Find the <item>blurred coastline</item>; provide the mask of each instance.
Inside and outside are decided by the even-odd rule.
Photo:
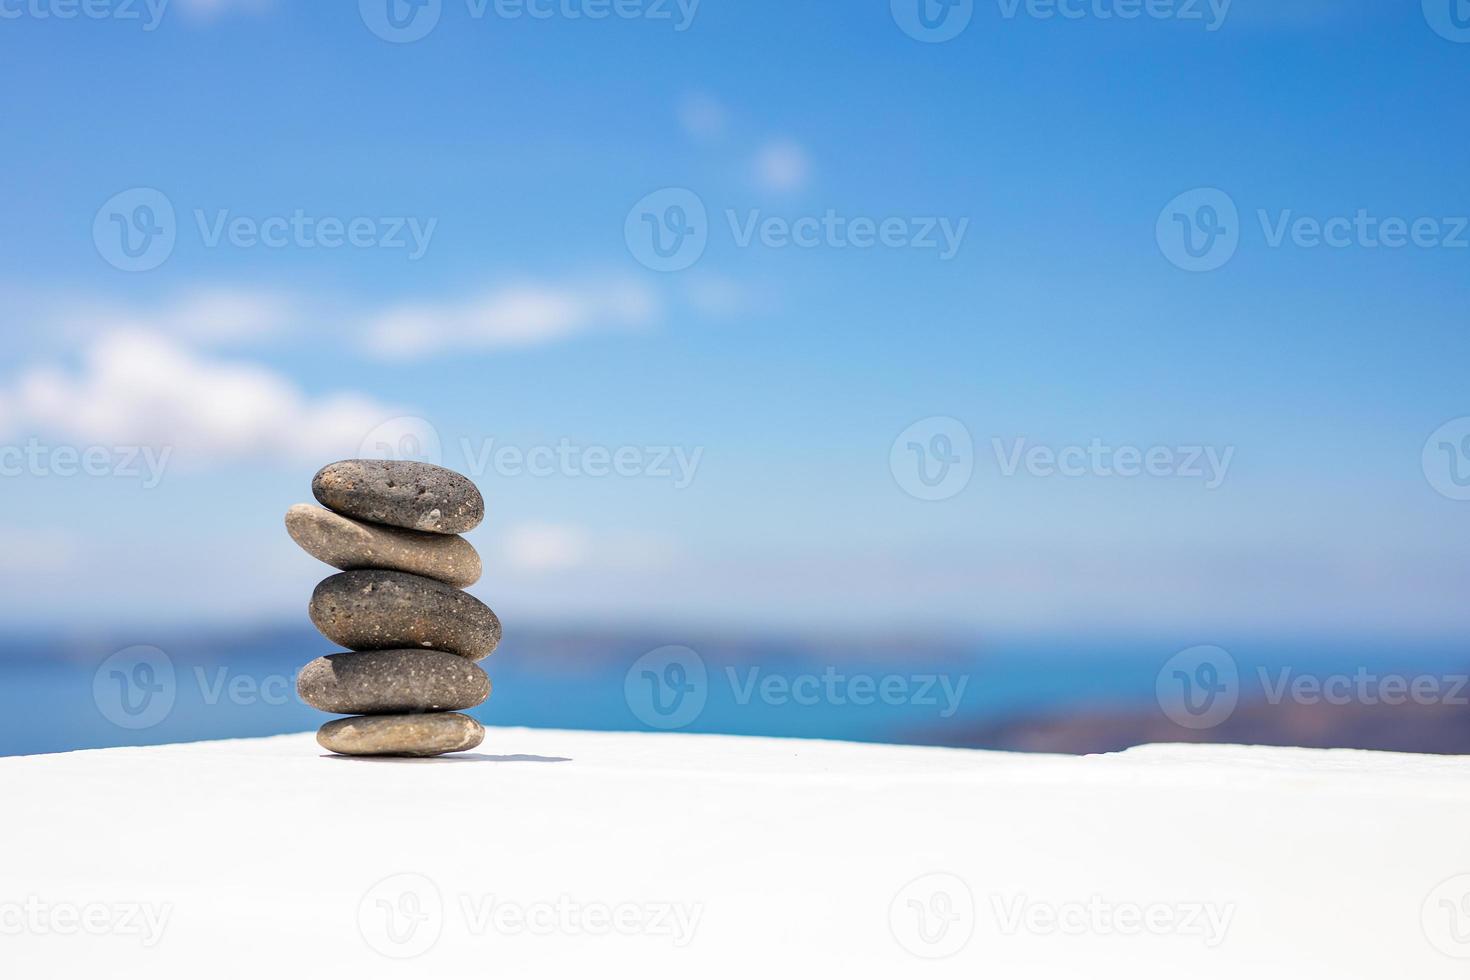
[[[659,730],[921,744],[1022,751],[1076,753],[1113,751],[1148,742],[1256,743],[1443,753],[1470,753],[1470,654],[1458,641],[1422,639],[1406,646],[1363,640],[1241,640],[1228,646],[1239,675],[1238,702],[1228,714],[1203,729],[1180,725],[1161,706],[1159,676],[1178,647],[1158,638],[964,637],[769,635],[645,628],[602,629],[528,624],[510,629],[499,650],[483,664],[495,685],[490,699],[471,713],[489,725],[602,730]],[[294,674],[306,661],[332,650],[307,623],[63,635],[34,632],[6,637],[0,675],[0,755],[279,734],[314,729],[323,717],[295,698]],[[116,714],[106,663],[143,636],[168,662],[169,707],[139,725]],[[638,666],[650,651],[674,649],[699,665],[702,686],[698,709],[665,725],[638,704]]]

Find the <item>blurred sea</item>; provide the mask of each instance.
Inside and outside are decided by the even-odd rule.
[[[1470,752],[1470,709],[1455,704],[1342,707],[1264,704],[1261,677],[1362,673],[1434,676],[1448,695],[1454,678],[1470,673],[1470,658],[1461,642],[1421,642],[1408,647],[1366,643],[1225,641],[1241,675],[1239,716],[1214,731],[1191,731],[1171,724],[1160,708],[1156,687],[1161,669],[1179,647],[1157,640],[994,639],[964,642],[872,637],[856,642],[805,637],[765,638],[630,631],[618,633],[526,628],[511,633],[483,665],[493,680],[492,698],[470,713],[488,725],[651,731],[663,723],[639,692],[648,652],[673,643],[695,650],[705,673],[698,710],[675,718],[681,731],[1068,751],[1102,751],[1141,741],[1180,740],[1255,741]],[[329,717],[297,701],[293,675],[306,661],[333,650],[309,625],[248,631],[177,630],[167,636],[11,636],[0,650],[0,756],[311,731]],[[167,665],[142,677],[169,698],[168,708],[130,716],[120,711],[113,653],[142,642],[164,651]],[[1392,733],[1411,727],[1417,732],[1413,746],[1396,745]]]

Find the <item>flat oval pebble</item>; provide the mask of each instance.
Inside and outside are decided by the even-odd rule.
[[[313,478],[312,488],[315,498],[324,506],[340,514],[369,522],[439,534],[460,534],[475,528],[484,518],[484,500],[475,485],[465,476],[439,466],[415,461],[392,461],[355,459],[337,462],[323,467]]]
[[[288,510],[285,520],[288,533],[310,555],[336,568],[345,570],[374,569],[396,570],[433,578],[459,588],[474,584],[483,572],[480,556],[468,541],[458,535],[436,534],[368,523],[308,504],[296,504]]]
[[[297,676],[297,691],[303,701],[320,710],[333,713],[360,715],[462,710],[484,703],[492,687],[483,669],[463,657],[438,651],[409,649],[335,654],[319,658],[306,665]]]
[[[335,720],[322,726],[317,733],[317,741],[322,747],[339,754],[357,756],[401,756],[426,757],[473,749],[483,742],[485,730],[476,719],[457,713],[430,713],[352,717]]]
[[[492,610],[473,596],[436,580],[397,571],[363,570],[338,573],[317,584],[308,609],[313,623],[331,641],[354,651],[416,648],[440,650],[478,661],[493,652],[501,637],[501,624]]]

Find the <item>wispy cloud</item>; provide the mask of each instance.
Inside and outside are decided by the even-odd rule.
[[[710,96],[700,93],[691,93],[681,98],[677,110],[678,121],[687,135],[700,142],[718,142],[726,136],[729,124],[728,114],[723,105]]]
[[[231,286],[199,286],[184,291],[159,303],[132,305],[97,301],[65,304],[51,318],[70,337],[89,337],[126,332],[150,332],[183,339],[193,343],[228,344],[264,340],[278,335],[307,321],[305,305],[294,295],[279,291]]]
[[[511,526],[506,531],[498,547],[499,565],[509,570],[528,575],[582,572],[604,573],[647,572],[666,569],[674,563],[675,553],[670,543],[641,532],[594,530],[571,524],[528,522]]]
[[[676,107],[676,118],[679,126],[692,141],[709,146],[721,143],[730,143],[720,158],[740,160],[739,166],[749,168],[742,178],[750,180],[762,191],[784,193],[800,190],[807,186],[812,176],[811,154],[799,141],[786,137],[758,138],[752,126],[738,126],[724,104],[706,93],[689,93],[682,97]]]
[[[81,542],[75,533],[65,529],[14,525],[0,525],[0,539],[5,540],[5,547],[0,550],[0,574],[9,573],[28,576],[59,573],[73,570],[82,552]]]
[[[754,164],[757,183],[765,190],[787,192],[803,189],[809,181],[811,169],[810,159],[805,149],[794,141],[783,139],[768,142],[757,151]]]
[[[367,336],[368,351],[382,357],[422,357],[448,350],[482,350],[525,347],[563,340],[576,335],[599,331],[647,327],[658,319],[662,305],[656,292],[632,280],[578,285],[529,283],[505,286],[465,301],[442,303],[411,303],[392,308],[368,321]]]
[[[753,308],[757,294],[736,279],[703,272],[679,283],[656,285],[635,278],[523,279],[448,298],[395,300],[377,308],[355,306],[338,298],[307,298],[292,290],[208,283],[149,300],[43,295],[7,286],[4,291],[13,322],[25,325],[28,350],[11,353],[22,360],[96,345],[105,338],[144,335],[171,342],[173,350],[240,351],[267,343],[282,348],[323,343],[370,358],[417,358],[533,347],[601,333],[654,329],[671,309],[697,318],[720,319]]]
[[[507,567],[524,572],[546,572],[563,571],[580,567],[588,561],[591,553],[591,545],[586,532],[579,528],[562,525],[536,523],[513,526],[507,531],[501,548]]]
[[[198,21],[210,21],[225,15],[238,13],[251,14],[259,14],[271,11],[275,6],[275,0],[171,0],[188,18]]]
[[[76,369],[48,365],[29,368],[0,394],[0,404],[9,404],[10,426],[92,445],[137,445],[171,447],[183,463],[259,457],[312,460],[355,452],[365,435],[384,420],[402,413],[365,396],[347,392],[311,399],[288,378],[267,367],[247,362],[201,356],[172,339],[155,333],[124,331],[104,336],[88,347]]]

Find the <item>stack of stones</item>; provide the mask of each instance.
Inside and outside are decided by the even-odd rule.
[[[485,730],[474,718],[456,712],[481,704],[490,694],[490,680],[476,662],[491,654],[501,638],[501,623],[488,607],[462,590],[479,579],[482,566],[476,550],[460,535],[478,526],[484,515],[484,498],[468,478],[442,467],[411,461],[348,460],[327,465],[314,476],[312,492],[323,508],[299,503],[286,514],[287,531],[307,553],[343,571],[324,580],[314,590],[309,609],[311,620],[326,638],[352,651],[322,657],[305,666],[297,678],[301,700],[325,712],[354,715],[323,724],[316,738],[325,749],[344,755],[434,756],[479,746]]]

